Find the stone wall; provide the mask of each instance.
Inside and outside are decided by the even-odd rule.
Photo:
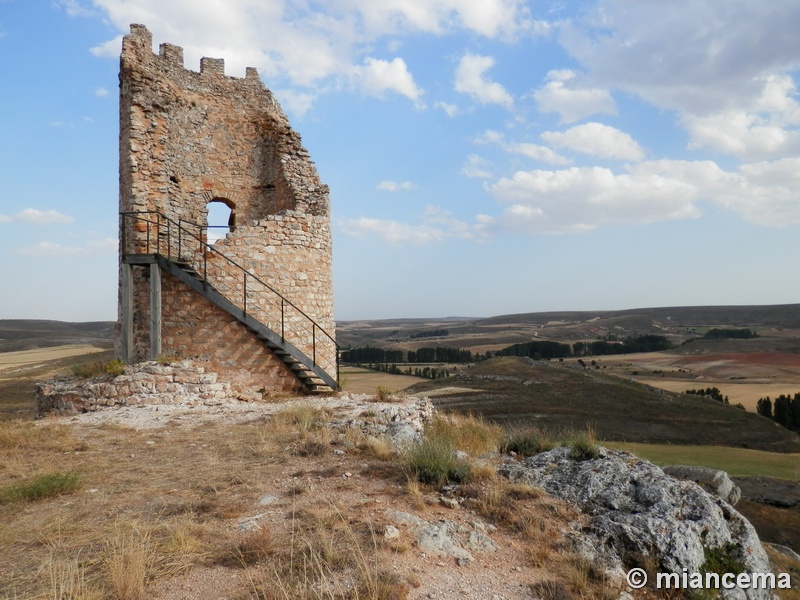
[[[174,243],[167,249],[165,226],[122,219],[120,256],[143,253],[178,254],[198,269],[213,256],[199,243],[206,238],[209,202],[222,202],[232,210],[231,231],[213,246],[296,306],[283,324],[287,340],[311,356],[312,336],[317,336],[317,362],[335,375],[336,347],[319,328],[334,336],[329,193],[308,154],[271,92],[263,85],[255,69],[248,68],[244,79],[225,76],[223,59],[202,58],[199,72],[184,68],[182,47],[162,43],[158,53],[152,51],[152,35],[143,25],[132,25],[130,34],[124,37],[120,65],[120,212],[162,213],[186,230],[178,237],[173,226],[170,236]],[[133,267],[132,362],[151,359],[148,269]],[[215,370],[227,360],[225,351],[212,352],[194,336],[182,335],[191,327],[175,323],[175,311],[163,325],[172,332],[162,338],[162,353],[180,356],[206,356]],[[207,277],[214,287],[233,302],[242,297],[241,273],[226,260],[213,260]],[[281,307],[275,293],[250,280],[248,302],[263,313],[255,318],[272,327]],[[243,344],[239,330],[230,338],[217,335],[217,345],[236,346]],[[170,284],[162,288],[162,303],[166,308],[178,286]],[[123,325],[122,282],[120,283],[120,329]],[[319,325],[313,332],[302,312]],[[180,237],[180,251],[174,240]]]

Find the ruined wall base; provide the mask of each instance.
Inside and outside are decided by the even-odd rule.
[[[98,410],[103,408],[121,406],[142,406],[164,404],[199,405],[218,405],[225,402],[260,399],[261,395],[255,390],[236,387],[225,381],[221,381],[219,375],[189,361],[181,361],[170,365],[163,365],[156,362],[147,362],[125,367],[124,374],[115,377],[108,375],[87,380],[77,380],[65,377],[60,377],[36,384],[36,416],[41,417],[50,413],[69,415]]]

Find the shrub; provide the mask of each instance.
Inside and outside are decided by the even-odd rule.
[[[746,568],[739,558],[741,547],[733,542],[728,542],[717,547],[710,547],[704,546],[704,562],[700,569],[701,572],[722,574],[727,573],[739,574],[745,572]]]
[[[93,361],[88,363],[83,363],[73,366],[71,370],[74,376],[81,379],[87,379],[97,377],[105,373],[105,364],[101,361]]]
[[[123,374],[125,365],[123,361],[117,360],[116,359],[111,361],[106,365],[104,369],[105,373],[114,376],[118,376]]]
[[[73,375],[81,379],[88,379],[106,375],[118,376],[124,374],[125,363],[116,359],[109,362],[98,361],[94,361],[87,363],[83,363],[73,366],[71,370]]]

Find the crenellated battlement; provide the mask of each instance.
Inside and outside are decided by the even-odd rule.
[[[162,43],[159,47],[159,55],[163,60],[181,68],[184,68],[184,56],[182,47],[167,43]]]
[[[139,24],[131,24],[130,33],[123,38],[123,56],[135,48],[140,54],[146,50],[150,52],[166,66],[172,69],[181,69],[190,73],[203,75],[207,77],[217,78],[226,77],[225,73],[224,58],[201,57],[199,72],[184,68],[184,51],[183,47],[168,43],[160,43],[158,55],[152,52],[153,36],[146,26]],[[260,77],[256,68],[247,66],[245,78],[226,76],[231,80],[245,81],[249,84],[257,83],[263,87]]]

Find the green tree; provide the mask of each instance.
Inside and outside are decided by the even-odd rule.
[[[757,402],[757,413],[768,418],[773,419],[772,400],[768,397],[762,397]]]

